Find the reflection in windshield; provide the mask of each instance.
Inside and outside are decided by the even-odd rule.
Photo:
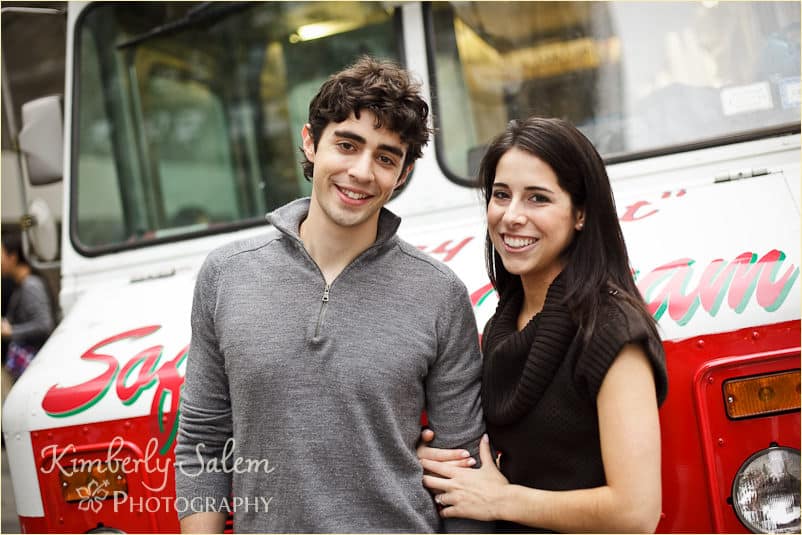
[[[161,24],[129,40],[117,45],[118,49],[134,46],[153,38],[203,24],[207,26],[221,22],[225,18],[235,12],[249,7],[247,3],[239,2],[227,2],[223,4],[207,1],[190,7],[180,19]]]
[[[264,222],[265,212],[310,192],[299,163],[300,130],[306,119],[308,102],[321,83],[331,74],[365,53],[397,60],[399,40],[395,34],[394,10],[376,2],[270,2],[241,4],[180,2],[133,4],[91,4],[79,22],[77,56],[78,155],[73,168],[75,222],[71,232],[78,250],[99,252],[192,233]]]
[[[703,141],[778,126],[799,124],[800,4],[788,2],[710,2],[531,2],[515,3],[473,2],[433,3],[430,22],[435,61],[434,70],[437,94],[450,96],[437,100],[441,132],[441,156],[453,174],[463,177],[471,176],[487,142],[512,119],[534,115],[563,117],[578,125],[606,158],[687,145]]]

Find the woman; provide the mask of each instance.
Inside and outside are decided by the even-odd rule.
[[[21,239],[18,235],[2,235],[2,255],[0,264],[3,276],[11,278],[17,286],[9,298],[6,316],[3,317],[0,332],[3,340],[9,342],[8,354],[5,360],[4,383],[7,387],[10,382],[5,375],[6,371],[14,381],[20,376],[54,328],[54,318],[52,306],[47,288],[43,279],[34,273],[24,256]]]
[[[488,432],[499,455],[493,456],[486,436],[480,446],[481,469],[468,468],[462,451],[419,447],[425,485],[434,492],[443,516],[497,521],[498,531],[623,532],[653,532],[661,513],[659,404],[666,398],[667,384],[664,355],[656,328],[634,283],[604,164],[593,145],[575,128],[563,120],[534,118],[512,122],[491,144],[481,163],[480,174],[487,210],[486,258],[489,276],[500,297],[497,310],[484,329],[483,341],[484,365],[482,397]]]

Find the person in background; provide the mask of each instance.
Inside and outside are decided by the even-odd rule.
[[[423,471],[415,454],[423,408],[442,446],[477,451],[484,426],[479,396],[481,363],[476,325],[466,287],[449,268],[397,237],[400,219],[383,206],[406,180],[430,135],[427,103],[421,97],[419,85],[399,66],[365,57],[327,80],[309,105],[309,120],[301,131],[304,174],[312,181],[311,198],[295,200],[269,214],[273,229],[264,236],[228,245],[211,252],[198,274],[191,316],[191,335],[175,453],[177,496],[192,506],[180,514],[183,532],[222,532],[227,515],[222,504],[232,496],[235,532],[436,532],[444,528],[432,498],[422,484]],[[477,522],[449,519],[446,530],[488,529]],[[229,464],[233,470],[214,469]]]
[[[13,385],[13,379],[10,373],[4,369],[7,358],[10,341],[5,338],[0,337],[2,344],[0,350],[2,353],[2,367],[0,367],[0,402],[4,402],[8,392]],[[2,318],[6,315],[10,298],[16,288],[16,285],[11,277],[2,275],[2,288],[0,291],[0,296],[2,299]],[[4,448],[4,437],[0,437]]]
[[[33,271],[24,254],[20,234],[2,234],[2,253],[1,262],[2,276],[11,279],[15,286],[9,297],[6,311],[2,319],[1,333],[3,341],[9,345],[4,359],[3,384],[3,400],[11,385],[24,371],[54,329],[55,323],[51,299],[45,281]]]
[[[486,436],[480,446],[481,469],[470,469],[459,451],[445,451],[423,445],[417,450],[427,474],[423,483],[434,492],[442,516],[497,521],[497,531],[618,532],[652,532],[661,514],[660,435],[658,408],[668,394],[665,358],[655,323],[635,286],[604,163],[588,139],[568,122],[556,119],[532,118],[513,122],[491,144],[480,165],[479,175],[487,210],[486,260],[489,276],[499,296],[498,307],[484,329],[482,399],[489,437],[498,453],[493,455]],[[432,431],[424,431],[423,440],[431,439]]]
[[[16,288],[16,285],[13,279],[9,276],[3,275],[0,279],[2,282],[2,289],[0,289],[0,299],[2,302],[2,311],[0,315],[3,317],[6,315],[10,298]],[[2,344],[2,363],[4,366],[7,356],[7,350],[9,343],[6,339],[1,338]]]

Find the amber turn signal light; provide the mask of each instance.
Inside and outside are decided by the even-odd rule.
[[[120,462],[90,461],[86,460],[76,463],[71,467],[63,468],[60,472],[61,488],[64,499],[68,502],[81,502],[102,500],[111,498],[117,493],[127,493],[127,478]]]
[[[729,380],[724,382],[723,389],[727,415],[732,419],[736,419],[773,414],[793,410],[800,408],[800,370],[793,370],[774,374]]]

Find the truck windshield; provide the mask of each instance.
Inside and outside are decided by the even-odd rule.
[[[435,93],[435,117],[439,120],[438,157],[452,178],[463,181],[474,175],[486,145],[509,121],[534,115],[561,117],[574,123],[592,140],[607,163],[720,143],[783,130],[798,130],[800,117],[800,4],[796,2],[710,2],[472,2],[432,3],[427,18]]]
[[[82,13],[76,29],[75,114],[73,127],[71,236],[77,249],[88,255],[262,222],[267,211],[310,192],[310,186],[301,173],[300,131],[306,120],[309,101],[326,77],[363,53],[398,60],[401,42],[394,8],[379,2],[265,2],[240,4],[148,3],[93,3]]]

